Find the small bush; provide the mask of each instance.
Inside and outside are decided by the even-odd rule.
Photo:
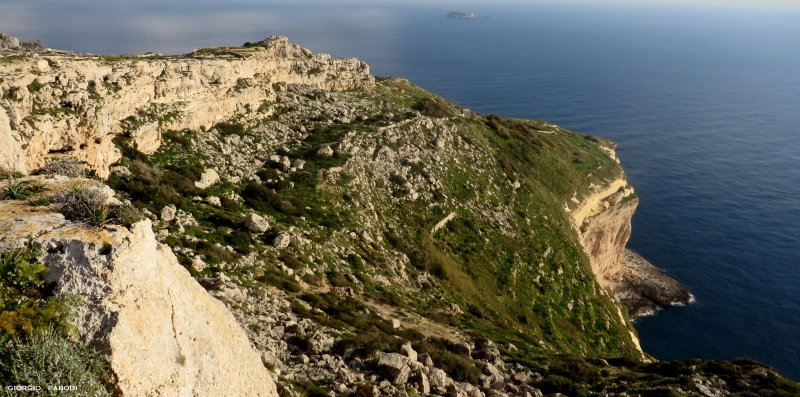
[[[35,199],[33,199],[29,201],[30,205],[35,206],[45,206],[54,203],[54,198],[51,196],[42,196]]]
[[[45,190],[45,185],[39,181],[22,181],[18,180],[15,174],[4,189],[3,194],[5,199],[18,200],[23,200],[32,196]]]
[[[13,338],[32,334],[37,331],[49,327],[54,327],[61,332],[67,333],[71,328],[68,321],[74,313],[73,309],[79,302],[79,298],[72,296],[68,296],[60,298],[49,296],[52,292],[44,282],[44,274],[46,267],[36,261],[39,250],[30,243],[22,247],[10,249],[0,252],[0,290],[2,298],[0,302],[0,345]]]
[[[15,180],[11,180],[8,184],[4,189],[4,198],[8,200],[23,200],[28,198],[33,195],[33,192],[31,191],[27,182]]]
[[[32,172],[33,175],[59,175],[73,178],[80,177],[84,177],[86,174],[86,169],[75,159],[70,158],[52,162],[42,167],[37,169]]]
[[[536,387],[540,389],[543,394],[561,393],[573,397],[587,397],[589,394],[587,387],[582,384],[578,384],[568,379],[558,375],[549,375],[542,380],[536,383]]]
[[[104,381],[109,375],[108,365],[102,356],[92,348],[80,346],[70,342],[51,328],[23,340],[18,340],[0,348],[0,382],[4,385],[17,385],[40,386],[41,390],[36,395],[59,396],[64,392],[48,390],[47,385],[73,385],[78,387],[78,394],[90,396],[110,396],[110,388]]]
[[[451,353],[448,349],[454,349],[452,342],[444,339],[435,338],[415,343],[414,348],[420,352],[429,353],[436,366],[444,370],[454,379],[463,382],[474,384],[478,384],[480,378],[481,370],[476,366],[473,360]]]
[[[455,111],[452,108],[442,101],[430,98],[423,99],[413,106],[414,109],[427,116],[434,117],[448,117],[456,115]]]
[[[245,129],[243,125],[238,123],[220,123],[214,126],[219,132],[222,136],[233,135],[243,136],[245,132]]]
[[[54,197],[55,201],[61,204],[59,211],[69,220],[80,221],[87,221],[96,226],[100,226],[106,222],[111,214],[112,208],[106,202],[106,196],[98,189],[94,188],[80,187],[64,194],[59,194]]]
[[[136,208],[129,204],[124,204],[114,208],[112,214],[115,221],[120,224],[127,227],[131,227],[135,223],[141,221],[143,218],[142,213]]]

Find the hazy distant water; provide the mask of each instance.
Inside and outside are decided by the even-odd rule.
[[[698,302],[688,307],[668,309],[636,322],[645,350],[660,359],[751,357],[774,366],[785,375],[800,381],[800,22],[800,12],[684,7],[530,5],[524,8],[471,8],[480,17],[474,20],[449,20],[443,17],[453,6],[417,8],[351,5],[346,7],[294,6],[268,7],[257,3],[147,2],[122,6],[98,2],[50,2],[0,3],[0,30],[27,40],[41,38],[46,46],[97,53],[165,52],[182,54],[202,46],[237,45],[278,33],[314,51],[364,59],[376,75],[399,75],[477,112],[548,120],[570,129],[611,138],[619,144],[618,153],[641,200],[629,246],[691,288]]]

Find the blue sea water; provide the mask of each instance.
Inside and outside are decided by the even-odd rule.
[[[125,53],[142,52],[185,53],[200,47],[241,44],[278,33],[314,51],[366,60],[376,76],[401,76],[476,112],[548,120],[569,129],[610,138],[618,143],[618,154],[640,199],[629,247],[689,287],[697,301],[688,307],[671,307],[636,322],[644,350],[661,360],[693,358],[728,359],[746,356],[776,367],[783,375],[800,381],[800,22],[800,9],[783,8],[548,2],[504,6],[473,4],[476,20],[444,19],[452,4],[407,6],[391,3],[352,3],[336,6],[311,3],[274,5],[259,1],[209,2],[138,2],[134,4],[81,0],[73,2],[8,0],[0,5],[0,30],[27,40],[41,39],[46,46],[95,53]]]

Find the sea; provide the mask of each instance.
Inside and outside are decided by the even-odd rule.
[[[0,5],[0,31],[28,41],[39,40],[47,47],[99,54],[142,53],[182,54],[202,47],[239,45],[279,34],[313,51],[365,60],[376,76],[400,76],[477,113],[546,120],[571,130],[610,138],[619,144],[617,153],[640,199],[629,247],[691,289],[696,302],[684,307],[669,307],[634,322],[644,350],[660,360],[751,358],[775,367],[783,375],[800,382],[800,7],[774,6],[683,3],[585,1],[474,2],[322,1],[179,0],[128,2],[100,0],[4,0]],[[474,12],[475,19],[447,19],[448,11]]]

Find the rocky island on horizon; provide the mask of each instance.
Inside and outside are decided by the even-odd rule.
[[[448,18],[465,19],[470,19],[475,18],[475,17],[474,13],[470,12],[464,12],[450,11],[447,15]]]
[[[641,350],[629,317],[692,298],[682,285],[625,248],[637,200],[609,140],[569,131],[546,122],[475,114],[465,119],[461,108],[400,78],[374,78],[365,62],[316,54],[275,36],[242,47],[206,48],[184,55],[81,56],[39,48],[22,48],[19,42],[0,35],[0,196],[0,245],[3,263],[0,327],[7,342],[1,351],[0,380],[23,385],[32,370],[13,350],[41,348],[36,335],[48,327],[76,331],[51,334],[71,349],[95,350],[102,358],[79,363],[100,394],[139,395],[392,396],[529,397],[560,393],[568,396],[650,394],[721,396],[758,394],[767,397],[800,392],[800,387],[753,360],[658,362]],[[25,285],[13,274],[27,268]]]

